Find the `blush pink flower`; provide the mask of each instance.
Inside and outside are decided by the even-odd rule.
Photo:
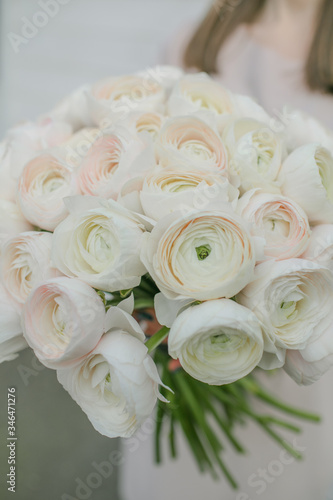
[[[158,158],[162,166],[176,166],[186,168],[204,170],[202,169],[217,170],[221,172],[226,172],[227,164],[227,155],[223,144],[220,138],[213,128],[200,119],[192,116],[185,116],[169,119],[163,126],[156,142],[156,150]]]
[[[242,217],[251,223],[253,234],[264,238],[265,242],[264,253],[267,258],[273,258],[279,260],[289,259],[300,256],[308,246],[311,232],[308,219],[303,209],[292,200],[279,194],[263,193],[259,191],[253,190],[246,194],[240,199],[238,209]]]
[[[79,188],[77,182],[76,176],[72,170],[60,159],[50,153],[43,153],[31,160],[25,167],[21,176],[18,187],[18,202],[23,213],[27,220],[38,227],[52,232],[58,224],[67,216],[67,210],[63,202],[63,198],[77,194],[79,194]]]
[[[98,343],[104,331],[105,317],[104,305],[98,294],[88,285],[78,280],[65,277],[59,277],[47,281],[36,288],[30,295],[23,309],[22,321],[24,337],[40,361],[49,368],[57,368],[67,366],[90,352]]]

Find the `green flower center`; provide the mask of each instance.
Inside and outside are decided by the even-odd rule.
[[[201,245],[201,246],[194,248],[196,249],[197,257],[199,261],[205,260],[210,254],[211,252],[211,248],[209,244],[205,244],[207,245]]]
[[[224,334],[219,334],[221,335],[216,335],[211,338],[211,343],[214,344],[224,344],[230,341],[230,337],[228,335]]]
[[[280,307],[283,311],[284,314],[287,319],[292,319],[290,318],[294,317],[296,310],[297,312],[296,306],[297,308],[297,302],[295,301],[289,301],[285,302],[282,302],[280,306]]]
[[[280,307],[282,308],[280,309],[287,309],[293,305],[294,303],[294,301],[290,301],[288,302],[282,302]]]

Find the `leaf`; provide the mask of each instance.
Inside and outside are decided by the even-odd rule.
[[[133,290],[133,288],[131,288],[126,290],[122,290],[118,293],[120,293],[120,297],[123,299],[127,298],[132,292]]]

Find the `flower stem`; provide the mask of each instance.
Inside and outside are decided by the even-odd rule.
[[[153,298],[152,298],[146,297],[148,298],[139,298],[135,300],[135,303],[134,308],[136,309],[140,309],[153,308],[154,306],[154,302]]]
[[[149,281],[143,277],[142,276],[141,281],[139,287],[141,288],[152,295],[154,295],[157,293],[157,289],[155,284],[150,281]]]
[[[321,420],[320,416],[313,413],[304,411],[290,406],[278,400],[269,394],[260,387],[255,381],[248,378],[244,378],[239,381],[246,389],[253,393],[256,397],[277,408],[284,412],[297,417],[311,421],[318,422]]]
[[[219,440],[207,421],[204,410],[197,399],[197,395],[192,390],[187,380],[187,377],[181,372],[176,372],[174,377],[177,382],[178,387],[181,391],[182,397],[186,400],[192,415],[192,419],[196,421],[201,430],[204,434],[211,449],[211,452],[230,484],[235,489],[237,489],[237,484],[226,466],[220,457],[220,453],[223,449],[223,447]]]
[[[170,418],[170,422],[169,441],[171,454],[172,458],[176,458],[177,455],[175,437],[175,417],[174,413],[171,413]]]
[[[159,346],[168,335],[170,330],[170,329],[164,326],[158,332],[148,339],[146,343],[145,344],[148,349],[149,354],[151,352]]]

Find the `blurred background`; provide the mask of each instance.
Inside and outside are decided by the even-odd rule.
[[[87,82],[91,82],[112,74],[128,73],[163,62],[166,47],[174,35],[185,24],[201,16],[207,5],[207,0],[55,0],[0,0],[1,31],[0,82],[0,135],[4,134],[7,128],[23,120],[30,120],[50,109],[69,92]],[[7,387],[16,387],[18,400],[17,405],[18,460],[17,491],[14,497],[18,500],[51,500],[89,498],[96,500],[118,500],[117,481],[120,459],[117,440],[105,439],[95,431],[83,413],[58,383],[54,372],[40,366],[30,350],[25,350],[16,360],[0,364],[0,403],[1,411],[0,443],[0,499],[12,498],[13,494],[7,491],[5,475],[8,471],[6,441],[7,432],[6,419]],[[103,462],[111,463],[113,470],[106,468],[102,482],[98,487],[90,489],[87,483],[99,480],[93,471]],[[52,14],[46,15],[42,5],[55,3],[59,8],[48,6]],[[75,492],[79,484],[82,488]]]
[[[86,82],[91,82],[108,75],[128,73],[163,62],[165,51],[172,38],[184,25],[200,17],[210,3],[206,0],[56,0],[58,9],[54,8],[52,16],[45,14],[42,4],[48,4],[48,0],[1,0],[1,85],[3,102],[0,123],[2,133],[11,125],[24,119],[31,119],[47,110],[72,90]]]

